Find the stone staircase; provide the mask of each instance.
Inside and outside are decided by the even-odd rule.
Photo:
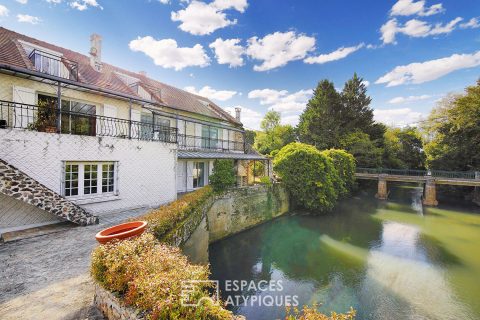
[[[69,221],[78,225],[85,226],[99,223],[99,219],[79,206],[61,196],[13,166],[0,159],[0,193],[24,202],[46,211],[56,216],[64,221]]]

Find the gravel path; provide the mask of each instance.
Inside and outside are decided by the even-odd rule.
[[[0,318],[4,320],[11,319],[104,319],[92,305],[93,297],[93,285],[89,275],[90,255],[92,250],[97,244],[94,236],[100,230],[129,218],[142,214],[146,209],[119,213],[101,217],[99,225],[73,228],[54,233],[0,245]]]

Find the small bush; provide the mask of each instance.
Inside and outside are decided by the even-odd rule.
[[[219,192],[223,191],[228,188],[234,186],[236,183],[236,176],[235,172],[234,161],[230,159],[218,159],[214,161],[214,165],[212,173],[209,178],[210,184],[215,192]]]
[[[291,143],[281,149],[274,159],[274,170],[278,173],[289,192],[297,203],[307,209],[319,210],[323,211],[332,209],[336,202],[338,195],[336,188],[336,184],[339,178],[331,160],[326,156],[320,152],[313,146],[301,143]]]
[[[136,218],[135,220],[144,220],[148,222],[148,229],[160,240],[171,230],[175,228],[175,226],[197,210],[199,210],[212,194],[212,189],[209,185],[190,193],[184,195],[177,200],[153,210],[142,216]]]
[[[209,272],[208,266],[192,265],[178,248],[165,245],[156,240],[153,235],[146,233],[141,236],[133,239],[121,241],[99,246],[93,251],[91,273],[93,277],[101,286],[110,291],[120,294],[126,304],[144,311],[147,319],[231,319],[231,313],[223,308],[220,302],[217,306],[211,299],[204,299],[200,306],[195,308],[181,306],[181,285],[183,280],[208,280]],[[195,286],[195,290],[191,295],[196,299],[209,296],[207,286]]]
[[[270,178],[271,177],[264,176],[260,178],[260,183],[269,187],[272,186],[272,182]]]
[[[337,191],[341,197],[346,195],[353,189],[355,181],[355,172],[356,168],[355,159],[351,154],[343,150],[337,149],[330,149],[322,151],[322,155],[323,154],[331,159],[340,179],[340,185]]]
[[[356,311],[352,308],[346,313],[340,313],[332,312],[330,316],[324,314],[317,311],[316,306],[310,307],[306,306],[305,305],[301,311],[297,308],[292,309],[287,307],[287,315],[284,320],[354,320],[356,315]]]

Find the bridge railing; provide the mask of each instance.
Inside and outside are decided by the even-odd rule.
[[[473,171],[465,172],[455,171],[433,170],[426,170],[404,169],[399,169],[377,168],[367,168],[357,167],[356,173],[373,174],[386,174],[391,175],[414,176],[420,176],[418,177],[428,176],[440,178],[463,179],[479,179],[479,174]]]

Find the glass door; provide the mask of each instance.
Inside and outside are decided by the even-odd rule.
[[[193,165],[193,188],[199,188],[204,186],[205,167],[205,163],[203,162],[194,162]]]

